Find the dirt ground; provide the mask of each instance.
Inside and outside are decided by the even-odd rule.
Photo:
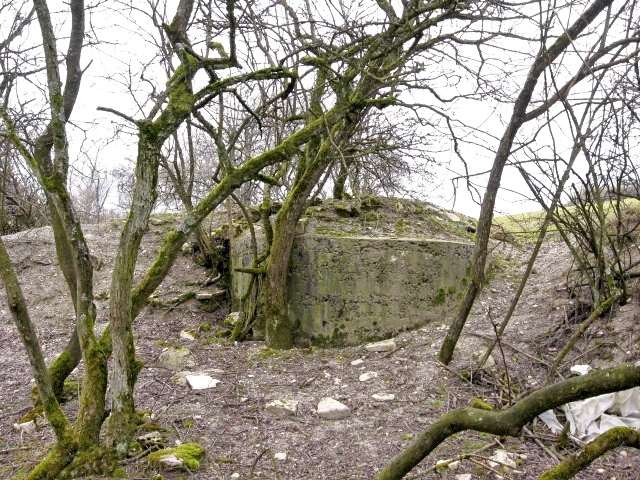
[[[503,244],[495,250],[491,283],[483,290],[465,330],[452,365],[444,367],[435,360],[447,319],[395,337],[399,349],[386,353],[368,353],[364,347],[325,349],[310,348],[273,353],[260,342],[229,343],[217,334],[227,313],[226,306],[192,299],[175,307],[164,305],[148,307],[135,322],[137,353],[145,363],[136,387],[137,408],[150,412],[163,429],[166,445],[197,441],[207,452],[199,470],[157,471],[143,457],[124,463],[128,479],[168,478],[219,479],[239,478],[274,479],[369,479],[434,421],[450,409],[466,406],[472,397],[479,397],[496,407],[503,406],[505,393],[499,378],[505,367],[500,350],[493,353],[497,364],[494,370],[475,372],[472,383],[462,380],[456,372],[473,367],[472,353],[484,347],[484,337],[493,335],[490,318],[500,322],[514,293],[531,247]],[[546,367],[539,361],[550,362],[570,332],[565,319],[571,318],[572,300],[568,300],[565,286],[569,257],[562,244],[550,239],[544,247],[522,300],[504,336],[503,349],[511,384],[518,396],[545,384]],[[31,408],[32,374],[2,293],[0,297],[0,478],[12,478],[32,468],[44,455],[53,437],[47,425],[30,434],[20,434],[12,425]],[[62,348],[73,324],[72,311],[55,257],[51,231],[47,227],[5,237],[48,360],[52,360]],[[448,439],[405,478],[417,479],[450,478],[469,472],[473,479],[496,478],[485,460],[501,447],[512,453],[519,472],[504,477],[532,479],[555,463],[536,441],[553,451],[557,438],[539,421],[529,427],[534,435],[503,439],[465,431]],[[575,362],[601,367],[639,358],[638,294],[634,289],[631,301],[594,325],[565,362],[562,374]],[[106,322],[111,260],[117,244],[120,221],[86,227],[88,240],[97,258],[96,292],[100,326]],[[197,391],[175,383],[175,372],[158,366],[158,356],[166,347],[181,345],[191,349],[195,366],[184,370],[204,372],[221,381],[215,388]],[[640,479],[640,457],[632,448],[617,448],[575,478]],[[165,302],[199,286],[209,273],[186,256],[181,256],[157,294],[159,302]],[[148,266],[163,235],[172,227],[173,217],[155,217],[141,252],[140,271]],[[322,397],[333,397],[352,409],[349,418],[334,421],[320,419],[314,412]],[[297,414],[289,416],[264,411],[267,401],[288,398],[299,402]],[[474,452],[478,454],[462,461],[455,471],[433,473],[436,461]],[[386,403],[372,398],[374,393],[394,393],[395,399]],[[377,372],[377,376],[365,382],[358,379],[363,372]],[[180,337],[182,330],[195,331],[195,341]],[[73,413],[78,401],[73,397],[63,408]],[[559,454],[566,455],[577,447],[573,444]],[[286,452],[285,460],[273,457]]]

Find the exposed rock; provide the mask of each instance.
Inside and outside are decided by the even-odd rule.
[[[286,460],[287,456],[287,453],[285,452],[278,452],[274,454],[274,458],[277,460],[283,461]]]
[[[269,412],[290,415],[295,415],[297,412],[299,402],[295,400],[289,399],[281,399],[268,402],[265,406],[265,410]]]
[[[170,347],[163,351],[158,358],[158,364],[162,367],[173,370],[177,370],[189,366],[195,365],[189,349],[185,347]]]
[[[372,395],[372,398],[378,401],[391,401],[395,399],[395,395],[391,393],[377,393]]]
[[[239,312],[232,312],[227,315],[224,322],[226,325],[233,326],[237,323],[240,318],[240,316],[241,312],[237,311]]]
[[[436,471],[449,470],[456,470],[459,466],[460,462],[458,461],[444,460],[438,460],[435,465],[435,467]]]
[[[456,480],[472,480],[472,475],[469,473],[465,473],[463,474],[459,474],[455,476]]]
[[[361,381],[362,382],[367,381],[378,376],[378,373],[374,371],[370,371],[364,373],[359,376],[359,381]]]
[[[381,341],[367,344],[365,347],[367,351],[374,352],[386,352],[394,350],[396,348],[396,344],[394,339],[389,339]]]
[[[164,447],[164,439],[159,431],[153,431],[146,434],[137,437],[136,440],[146,449],[156,449]]]
[[[199,301],[207,301],[211,300],[215,297],[214,296],[212,292],[202,291],[204,292],[198,292],[196,295],[196,299]]]
[[[479,362],[483,356],[484,356],[486,351],[483,349],[479,349],[481,350],[474,351],[472,354],[472,358],[475,363]],[[496,363],[495,360],[492,355],[489,355],[489,356],[482,367],[482,368],[486,369],[490,369],[494,367],[495,367]]]
[[[511,458],[512,454],[506,451],[501,449],[497,449],[494,453],[494,455],[488,458],[490,461],[488,463],[490,467],[504,473],[510,473],[515,470],[517,466],[515,462]]]
[[[357,366],[365,362],[364,361],[363,359],[357,359],[351,362],[352,367],[353,366]]]
[[[351,412],[349,407],[334,399],[329,397],[324,397],[319,403],[317,407],[317,413],[319,417],[324,419],[331,420],[338,420],[343,419],[350,416]]]
[[[13,424],[13,428],[21,433],[27,434],[31,434],[32,433],[36,430],[37,426],[35,421],[34,420],[30,420],[30,421],[19,423],[15,423]]]
[[[570,372],[577,375],[585,375],[594,369],[589,365],[574,365],[570,368]]]
[[[194,390],[198,390],[207,389],[215,387],[219,383],[222,381],[213,378],[208,375],[187,375],[185,378],[189,386]]]

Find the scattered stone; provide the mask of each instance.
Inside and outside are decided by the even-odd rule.
[[[287,456],[287,453],[285,452],[278,452],[274,454],[274,458],[277,460],[283,461],[286,460]]]
[[[472,480],[472,475],[468,473],[464,473],[466,474],[459,474],[455,476],[456,480]]]
[[[497,449],[494,453],[494,455],[488,458],[490,461],[488,463],[490,467],[507,474],[514,472],[517,466],[515,462],[510,458],[512,454],[506,451],[501,449]]]
[[[594,369],[590,366],[585,364],[586,365],[574,365],[570,368],[570,372],[574,374],[581,375],[585,375]]]
[[[161,353],[158,359],[158,364],[162,367],[173,370],[181,369],[185,367],[194,365],[190,350],[185,347],[170,347]]]
[[[334,399],[329,397],[324,397],[319,403],[317,407],[317,413],[319,417],[324,419],[331,420],[338,420],[343,419],[350,416],[351,412],[349,407]]]
[[[189,386],[194,390],[198,390],[207,389],[215,387],[219,383],[222,381],[213,378],[208,375],[187,375],[185,378]]]
[[[475,363],[479,362],[483,357],[486,353],[484,349],[481,349],[476,351],[472,353],[472,358]],[[496,364],[495,360],[492,355],[489,355],[489,356],[482,367],[484,369],[489,369],[494,368]]]
[[[146,449],[151,449],[156,450],[165,446],[164,439],[159,431],[153,431],[146,434],[137,437],[136,440]]]
[[[353,366],[357,366],[365,362],[364,361],[363,359],[357,359],[351,362],[352,367]]]
[[[394,350],[396,348],[396,344],[394,339],[390,339],[372,343],[370,343],[365,346],[366,350],[372,352],[386,352]]]
[[[36,430],[37,426],[35,420],[31,420],[26,422],[16,423],[13,424],[13,428],[18,431],[22,434],[30,434],[34,432]]]
[[[378,401],[382,401],[383,402],[387,401],[391,401],[395,399],[395,395],[391,393],[377,393],[372,395],[372,398]]]
[[[240,474],[237,472],[233,472],[235,473],[231,474],[230,478],[237,479],[235,478],[240,478]]]
[[[269,412],[274,413],[290,415],[295,415],[297,412],[299,402],[295,400],[289,399],[279,400],[274,400],[267,403],[264,409]]]
[[[456,470],[458,467],[460,463],[459,461],[443,460],[438,460],[435,465],[435,467],[436,471],[443,470]]]
[[[241,312],[237,311],[239,312],[232,312],[228,314],[223,323],[226,325],[231,326],[235,326],[235,324],[239,321]]]
[[[180,338],[192,341],[195,340],[195,336],[190,332],[186,330],[182,330],[180,333]]]
[[[367,381],[378,376],[378,373],[373,371],[369,371],[364,373],[359,376],[359,381],[363,382],[366,381]]]
[[[215,297],[214,296],[212,292],[198,292],[196,295],[196,299],[199,301],[207,301],[211,300]]]

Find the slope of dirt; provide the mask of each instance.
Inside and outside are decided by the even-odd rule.
[[[474,373],[472,384],[460,379],[456,372],[473,367],[472,354],[494,333],[490,320],[500,321],[516,288],[530,247],[503,243],[495,250],[491,283],[482,291],[450,368],[444,368],[435,359],[448,319],[396,337],[397,351],[373,354],[362,347],[323,350],[314,348],[281,352],[270,351],[260,342],[229,343],[217,333],[224,329],[225,308],[193,299],[174,307],[169,301],[188,291],[197,291],[209,273],[182,255],[157,293],[157,306],[150,306],[140,315],[135,326],[137,353],[145,363],[135,391],[138,409],[150,411],[170,446],[177,442],[199,442],[208,452],[199,471],[160,471],[164,478],[223,479],[233,478],[288,479],[369,479],[439,416],[451,409],[467,405],[471,397],[479,397],[500,408],[505,400],[504,383],[500,381],[504,365],[500,351],[494,352],[497,368]],[[569,317],[572,300],[566,300],[565,274],[571,263],[563,246],[551,239],[544,247],[523,298],[504,337],[503,351],[515,397],[544,384],[546,369],[539,360],[550,362],[571,328],[555,328]],[[52,440],[51,429],[45,425],[30,435],[15,431],[11,425],[31,407],[32,374],[2,293],[0,302],[0,478],[11,478],[34,466]],[[72,324],[72,311],[55,258],[51,230],[44,228],[5,237],[21,281],[49,362],[64,344]],[[532,438],[499,439],[486,435],[464,432],[447,440],[406,478],[452,478],[469,472],[473,479],[496,478],[485,461],[500,444],[514,456],[519,472],[512,478],[534,479],[554,462]],[[573,363],[590,363],[594,368],[639,358],[638,298],[635,290],[630,302],[593,326],[568,359],[562,373]],[[101,323],[106,322],[110,268],[122,222],[86,227],[87,237],[100,267],[96,272],[96,294]],[[222,381],[213,389],[194,391],[175,382],[176,372],[158,366],[158,357],[167,346],[185,346],[192,351],[194,365],[184,370],[205,372]],[[576,478],[637,479],[640,463],[636,451],[618,448]],[[162,237],[171,228],[174,217],[155,217],[140,254],[140,272],[148,266]],[[351,415],[341,421],[322,420],[314,411],[323,396],[335,398],[351,408]],[[143,457],[124,463],[128,478],[151,479],[158,473]],[[291,416],[266,412],[265,405],[276,398],[298,400],[298,412]],[[433,473],[435,461],[473,452],[478,456],[462,461],[456,471]],[[537,440],[553,450],[556,438],[540,422],[531,427]],[[374,393],[394,393],[395,399],[384,403],[371,398]],[[358,379],[365,371],[378,374],[365,382]],[[195,341],[179,336],[182,330],[194,332]],[[75,411],[76,398],[65,404],[67,411]],[[284,460],[274,458],[275,453],[287,453]]]

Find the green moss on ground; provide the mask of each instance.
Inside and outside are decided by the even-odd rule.
[[[184,466],[190,470],[198,469],[200,466],[200,459],[205,455],[205,451],[202,447],[195,443],[186,443],[179,446],[160,450],[150,453],[147,458],[152,465],[163,468],[162,459],[169,456],[174,456],[182,461]]]

